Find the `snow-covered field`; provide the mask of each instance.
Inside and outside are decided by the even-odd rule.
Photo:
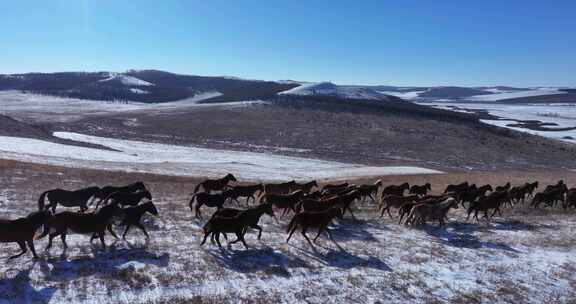
[[[299,95],[303,95],[307,96],[314,95],[321,95],[336,96],[344,98],[357,99],[366,99],[385,100],[387,96],[382,93],[374,90],[368,87],[354,86],[346,86],[338,85],[328,82],[322,82],[318,83],[304,83],[299,86],[286,91],[281,92],[278,94]]]
[[[55,132],[56,137],[105,146],[115,151],[65,145],[41,140],[12,137],[0,137],[0,158],[19,160],[29,162],[74,167],[151,173],[182,176],[219,176],[228,172],[246,180],[267,180],[274,181],[320,179],[343,179],[384,175],[421,174],[433,174],[442,172],[434,170],[416,167],[375,167],[276,155],[272,154],[218,150],[143,142],[92,136],[74,133]]]
[[[483,122],[520,131],[555,139],[571,142],[576,142],[576,130],[558,131],[549,131],[531,130],[526,128],[512,127],[506,126],[517,122],[513,120],[531,120],[557,124],[557,126],[545,126],[549,129],[560,128],[572,128],[576,127],[576,105],[570,104],[503,104],[481,103],[423,103],[423,104],[445,109],[452,110],[454,106],[460,108],[458,111],[466,112],[465,109],[480,110],[486,110],[490,114],[503,118],[503,120],[483,120]],[[573,139],[565,138],[572,137]]]
[[[560,94],[564,94],[567,93],[554,88],[539,88],[537,89],[521,91],[506,92],[497,91],[493,91],[494,94],[473,96],[465,99],[473,101],[482,102],[492,102],[509,99],[528,97],[536,96],[540,96]]]
[[[132,102],[116,102],[65,98],[32,94],[15,91],[0,91],[0,114],[7,115],[19,119],[31,122],[63,122],[74,121],[87,116],[109,115],[116,113],[139,112],[147,112],[158,113],[162,111],[170,111],[176,109],[183,109],[193,107],[206,107],[223,106],[236,107],[259,102],[254,101],[227,103],[221,103],[216,105],[208,104],[197,104],[197,102],[214,97],[220,96],[221,92],[205,92],[197,94],[193,97],[178,101],[155,104],[151,104]]]
[[[189,197],[181,185],[149,183],[160,214],[160,218],[146,217],[144,222],[152,239],[146,243],[140,231],[132,230],[128,235],[128,241],[112,242],[111,235],[106,236],[110,247],[104,252],[98,243],[88,244],[89,235],[71,235],[67,238],[70,248],[64,252],[59,239],[55,239],[55,246],[38,261],[32,261],[29,254],[12,261],[0,260],[0,303],[294,303],[566,303],[574,300],[576,287],[576,243],[574,214],[539,216],[513,216],[508,208],[491,223],[466,221],[461,209],[451,210],[449,228],[441,229],[431,226],[412,228],[396,224],[396,219],[378,219],[373,202],[356,203],[358,221],[348,216],[331,226],[336,243],[322,235],[315,247],[311,247],[297,232],[287,245],[285,229],[290,217],[281,218],[279,223],[264,215],[261,222],[264,232],[260,242],[253,231],[247,235],[248,250],[240,244],[221,250],[212,244],[200,245],[204,220],[194,220],[186,204]],[[38,188],[41,177],[31,178],[27,181],[16,181],[23,177],[15,174],[4,178],[5,185],[10,191],[6,198],[10,211],[2,210],[2,217],[23,216],[34,209],[36,194],[28,190]],[[16,244],[2,244],[1,258],[18,252]],[[63,176],[61,182],[70,187],[90,184],[89,180],[68,180]],[[39,253],[46,245],[46,239],[35,241]]]

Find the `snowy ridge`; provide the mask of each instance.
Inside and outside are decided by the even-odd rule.
[[[386,95],[380,93],[368,87],[352,86],[341,86],[328,82],[321,82],[319,83],[305,83],[299,86],[289,90],[278,93],[278,94],[291,95],[302,95],[306,96],[315,95],[319,95],[336,96],[344,98],[357,99],[373,99],[377,100],[386,99]]]
[[[105,79],[99,80],[99,82],[101,82],[118,81],[124,85],[129,86],[154,86],[154,84],[137,78],[132,76],[122,74],[118,73],[109,73],[109,77]]]

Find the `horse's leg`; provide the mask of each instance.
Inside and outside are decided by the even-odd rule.
[[[124,231],[122,238],[125,240],[126,240],[126,236],[128,232],[131,227],[131,225],[127,225]]]
[[[202,205],[201,203],[197,201],[195,208],[195,214],[196,218],[201,218],[200,208]]]
[[[301,233],[309,243],[312,246],[314,246],[310,240],[307,236],[305,232],[306,232],[307,228],[306,226],[303,226],[301,232]]]
[[[27,244],[32,253],[34,258],[37,259],[38,257],[38,255],[37,255],[33,241],[33,239],[31,239],[27,241]]]
[[[52,242],[53,238],[57,236],[56,234],[50,234],[49,236],[49,240],[47,245],[45,249],[45,251],[49,250],[51,248],[52,244]]]
[[[102,246],[102,249],[105,250],[106,248],[106,246],[104,236],[104,231],[100,231],[102,232],[99,232],[99,238],[101,242]]]
[[[323,225],[319,227],[318,232],[314,239],[313,240],[314,244],[318,238],[325,228],[325,225]]]
[[[261,235],[263,230],[257,223],[256,225],[250,226],[253,228],[259,230],[258,239],[259,240],[261,239]],[[247,229],[246,230],[247,232]]]
[[[53,203],[51,203],[52,213],[53,214],[57,213],[56,212],[57,203],[55,202]]]
[[[26,243],[23,241],[19,241],[17,242],[21,250],[22,250],[21,253],[10,257],[9,259],[13,259],[17,258],[21,256],[27,252]]]
[[[220,249],[222,249],[222,246],[220,242],[220,234],[218,233],[216,237],[216,241]]]
[[[136,228],[137,227],[145,234],[146,238],[150,239],[148,238],[150,238],[144,226],[140,223],[135,223]]]
[[[293,234],[296,230],[297,229],[297,225],[294,225],[294,226],[290,232],[288,237],[286,241],[288,243]]]
[[[67,250],[68,246],[66,242],[66,232],[63,232],[60,236],[61,238],[62,243],[63,241],[63,246],[65,250],[66,248]]]
[[[119,239],[119,238],[116,234],[112,228],[112,227],[111,223],[110,225],[107,225],[107,229],[110,233],[113,236],[117,239]]]
[[[200,245],[202,245],[200,246],[204,245],[209,235],[210,237],[211,233],[209,232],[205,232],[204,238],[203,239]],[[214,237],[214,234],[212,234],[212,238]],[[213,239],[210,240],[212,240],[212,244],[213,243]]]

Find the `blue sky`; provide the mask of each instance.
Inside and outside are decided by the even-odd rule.
[[[486,85],[503,84],[527,86],[544,85],[576,86],[576,1],[452,0],[297,1],[224,0],[194,1],[39,0],[35,1],[0,1],[0,73],[67,71],[85,71],[141,69],[160,69],[180,73],[203,75],[227,75],[257,79],[290,79],[355,84],[426,85]]]

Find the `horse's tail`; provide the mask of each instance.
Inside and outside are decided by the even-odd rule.
[[[194,193],[193,194],[189,202],[189,206],[191,211],[193,211],[193,207],[194,201],[197,195],[198,194]]]
[[[292,219],[289,224],[287,229],[287,233],[291,231],[294,226],[297,225],[298,219],[299,217],[297,213]]]
[[[38,202],[38,205],[39,211],[43,211],[45,206],[45,197],[53,190],[49,190],[44,192],[40,195]]]
[[[200,188],[200,187],[202,184],[203,183],[199,183],[194,189],[194,193],[193,191],[194,194],[198,192]]]

